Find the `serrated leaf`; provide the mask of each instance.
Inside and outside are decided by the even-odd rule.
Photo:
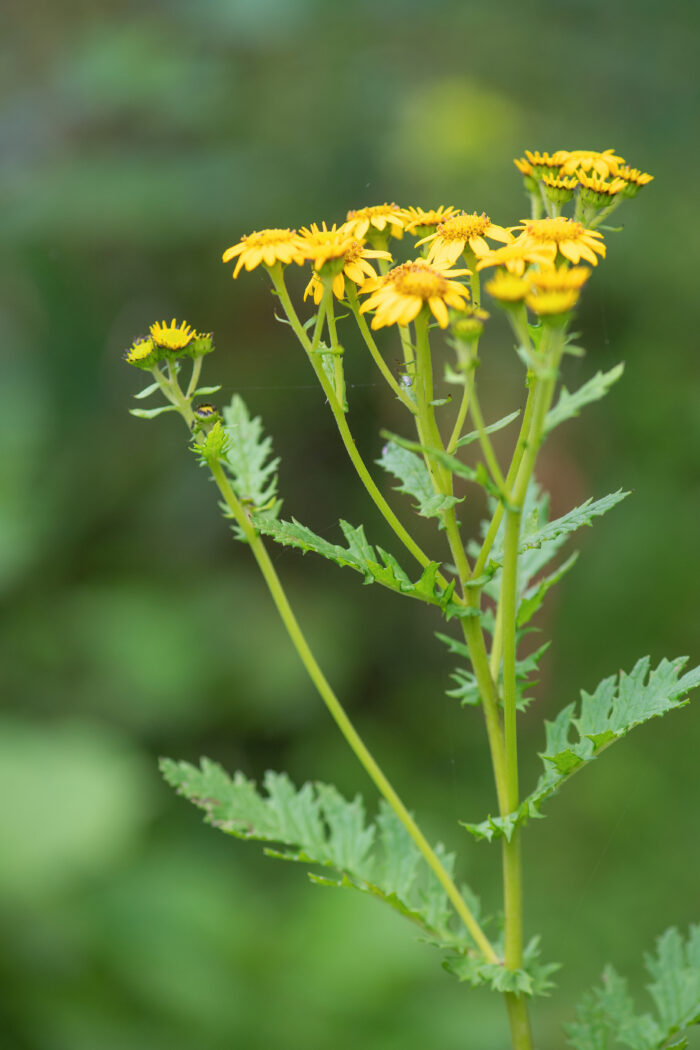
[[[405,450],[426,455],[457,476],[472,481],[479,481],[479,476],[476,470],[461,462],[457,457],[453,456],[442,450],[428,446],[424,446],[417,442],[406,439],[387,431],[381,431],[382,436]]]
[[[602,987],[595,988],[585,996],[577,1009],[577,1021],[565,1026],[570,1045],[577,1050],[606,1050],[613,1045],[622,1044],[634,1050],[680,1050],[688,1044],[682,1033],[700,1022],[700,926],[690,927],[688,939],[685,943],[675,927],[668,930],[657,940],[656,955],[645,955],[645,966],[654,980],[648,987],[656,1009],[656,1018],[647,1013],[637,1014],[632,1000],[627,991],[627,983],[610,965],[604,969]]]
[[[542,604],[549,590],[562,579],[565,574],[571,569],[578,559],[578,552],[575,552],[552,573],[538,580],[537,584],[529,589],[525,588],[519,603],[517,617],[517,626],[521,627],[527,624]]]
[[[506,427],[520,415],[520,410],[517,410],[512,413],[489,425],[484,428],[484,433],[489,434],[493,433]],[[457,447],[463,447],[470,444],[479,439],[479,430],[471,432],[460,438],[457,443]]]
[[[239,500],[252,510],[263,511],[266,519],[275,519],[281,507],[281,502],[277,497],[277,470],[279,458],[272,459],[272,438],[264,435],[261,417],[250,417],[247,406],[239,395],[235,393],[229,405],[223,409],[224,428],[228,439],[224,463],[231,477],[232,486]]]
[[[272,519],[265,516],[253,515],[253,522],[258,530],[283,545],[318,554],[343,567],[349,567],[362,574],[367,583],[377,582],[395,592],[433,604],[446,611],[452,606],[453,582],[443,591],[435,581],[439,570],[439,563],[431,562],[426,566],[418,580],[412,581],[393,556],[380,547],[374,548],[366,539],[363,526],[355,527],[342,520],[340,525],[347,543],[347,547],[331,543],[294,519],[290,521]]]
[[[375,462],[399,480],[400,484],[394,487],[396,491],[410,495],[416,500],[415,508],[418,514],[425,517],[440,517],[442,512],[462,501],[458,497],[435,494],[428,469],[422,456],[399,445],[391,440],[383,448],[381,457]]]
[[[454,952],[472,951],[473,943],[454,917],[446,893],[396,816],[382,800],[376,822],[367,823],[363,800],[358,796],[348,802],[332,785],[314,783],[297,790],[287,776],[269,771],[264,777],[264,794],[239,771],[231,780],[219,765],[203,758],[200,768],[166,759],[159,764],[166,781],[206,813],[206,822],[235,837],[277,844],[275,848],[265,848],[268,855],[295,862],[317,865],[334,871],[334,876],[312,874],[316,884],[358,890],[384,900],[422,928],[429,938]],[[436,851],[450,871],[454,861],[439,845]]]
[[[622,376],[624,369],[624,364],[620,363],[606,373],[599,371],[576,391],[570,393],[566,387],[562,387],[557,402],[547,415],[545,423],[545,435],[568,419],[578,416],[581,409],[589,403],[599,400],[605,396],[613,384]]]
[[[581,690],[581,702],[577,717],[577,705],[573,703],[564,708],[552,722],[545,722],[546,746],[541,755],[545,769],[532,793],[524,799],[517,810],[504,817],[490,817],[480,823],[463,825],[476,837],[490,840],[504,835],[509,839],[515,827],[538,815],[541,805],[557,791],[578,770],[589,763],[614,742],[624,737],[633,728],[669,711],[687,705],[687,692],[700,683],[697,669],[680,678],[680,673],[687,658],[663,659],[655,669],[650,670],[650,659],[646,657],[639,660],[629,674],[624,673],[604,679],[591,695]]]
[[[135,408],[129,409],[129,413],[135,417],[150,420],[164,413],[178,410],[172,405],[164,405],[153,409],[143,409]]]
[[[560,964],[556,963],[542,964],[539,959],[539,938],[535,937],[527,945],[523,954],[523,967],[517,970],[509,970],[500,965],[486,963],[483,959],[472,956],[459,956],[445,960],[442,965],[461,981],[468,982],[473,987],[486,984],[494,991],[501,993],[510,992],[531,996],[547,996],[554,985],[550,978],[551,974],[560,968]]]

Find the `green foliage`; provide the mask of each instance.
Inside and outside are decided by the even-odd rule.
[[[578,416],[581,408],[588,404],[604,397],[615,382],[622,376],[624,369],[624,363],[620,363],[606,373],[598,371],[595,375],[572,394],[568,391],[566,387],[562,386],[557,402],[550,410],[545,420],[545,433],[549,433],[554,428],[570,418]]]
[[[516,660],[516,706],[518,710],[525,710],[533,698],[525,695],[525,691],[533,687],[536,683],[531,676],[537,672],[540,660],[550,643],[546,642],[524,658]],[[446,691],[448,696],[458,699],[463,706],[476,706],[482,701],[476,677],[473,672],[465,668],[458,668],[449,675],[456,684],[455,688]],[[469,661],[469,650],[465,643],[436,631],[436,637],[446,645],[451,653],[458,655]],[[502,683],[502,674],[498,681],[499,688]],[[523,632],[518,632],[519,640]]]
[[[552,985],[548,977],[558,965],[540,963],[536,938],[528,945],[522,970],[508,971],[502,965],[485,963],[466,931],[459,925],[446,893],[400,821],[382,799],[376,820],[367,824],[364,803],[358,795],[351,802],[342,797],[334,786],[317,782],[297,790],[286,775],[268,771],[263,779],[265,795],[258,791],[255,784],[238,771],[231,779],[219,765],[203,758],[200,768],[163,758],[159,766],[167,782],[206,813],[206,822],[234,837],[276,844],[265,849],[266,856],[331,869],[333,874],[308,873],[314,885],[356,890],[383,901],[419,927],[424,940],[449,953],[444,962],[445,969],[473,985],[486,984],[496,991],[512,990],[529,995],[544,995]],[[438,844],[434,851],[452,878],[454,869],[454,857]],[[479,917],[479,901],[466,886],[461,890],[474,914]]]
[[[591,695],[582,690],[580,708],[574,702],[563,709],[553,722],[545,722],[546,734],[545,750],[540,754],[545,768],[533,792],[523,800],[517,811],[504,817],[489,817],[481,823],[463,825],[477,838],[492,840],[503,835],[509,840],[516,825],[539,816],[542,803],[555,793],[575,773],[593,760],[610,745],[625,736],[632,728],[676,708],[686,706],[688,692],[700,684],[700,666],[678,678],[687,658],[663,659],[656,668],[650,671],[650,659],[645,657],[637,661],[632,671],[604,679]]]
[[[233,488],[238,499],[245,505],[272,518],[278,515],[282,501],[277,498],[277,476],[278,458],[270,459],[272,452],[272,438],[268,435],[264,435],[261,417],[251,417],[245,402],[235,393],[229,405],[222,410],[228,442],[225,452],[224,464],[231,476]]]
[[[470,481],[481,481],[481,475],[473,468],[463,463],[456,457],[447,453],[443,450],[423,445],[417,442],[409,440],[387,431],[382,430],[381,435],[402,449],[415,453],[424,454],[457,476]]]
[[[685,944],[678,930],[670,927],[658,940],[656,954],[645,956],[645,965],[654,982],[648,986],[656,1009],[656,1018],[647,1013],[638,1015],[627,989],[627,982],[610,965],[604,969],[602,986],[588,992],[577,1009],[577,1021],[565,1026],[570,1045],[577,1050],[609,1050],[614,1045],[623,1045],[635,1050],[681,1050],[688,1045],[683,1033],[692,1026],[700,1023],[700,926],[693,926]]]
[[[384,445],[380,459],[376,462],[389,473],[393,474],[400,482],[395,490],[414,497],[416,501],[415,510],[420,516],[440,518],[442,512],[462,501],[458,497],[435,494],[429,472],[422,456],[398,444],[393,440]]]
[[[340,526],[348,545],[344,547],[327,541],[294,519],[278,521],[266,515],[253,515],[253,523],[258,530],[282,545],[295,547],[305,553],[310,551],[333,561],[340,566],[347,566],[362,574],[366,583],[377,582],[398,593],[436,605],[448,613],[456,614],[460,611],[452,599],[454,582],[443,590],[435,583],[440,563],[430,561],[417,581],[413,582],[400,566],[395,558],[380,547],[374,548],[366,539],[363,526],[354,527],[341,519]]]
[[[487,425],[484,429],[484,434],[490,434],[500,430],[506,427],[520,415],[520,410],[516,410],[490,425]],[[457,443],[457,447],[463,447],[479,439],[479,431],[475,430],[461,437]]]

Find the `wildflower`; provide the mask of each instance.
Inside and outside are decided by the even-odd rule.
[[[568,313],[577,303],[579,296],[579,290],[562,290],[560,291],[544,291],[528,295],[525,300],[528,307],[539,316],[550,317]]]
[[[144,369],[151,369],[157,362],[157,355],[155,351],[155,345],[152,339],[148,337],[139,337],[123,355],[126,362]]]
[[[342,228],[354,237],[361,239],[367,236],[368,232],[372,232],[371,228],[381,232],[385,232],[399,239],[403,236],[406,220],[404,210],[394,203],[372,206],[360,209],[347,211],[347,219]]]
[[[295,230],[287,229],[266,229],[243,236],[237,244],[230,247],[223,253],[222,260],[225,263],[238,256],[233,275],[236,279],[243,266],[249,272],[261,264],[271,268],[278,261],[284,264],[292,262],[302,264],[305,260],[299,236]]]
[[[464,315],[455,322],[452,328],[452,333],[456,339],[467,344],[471,344],[478,341],[483,331],[484,323],[490,316],[487,312],[479,308],[467,307]]]
[[[581,185],[581,198],[584,203],[594,208],[600,209],[609,205],[612,201],[627,185],[624,179],[615,176],[609,181],[597,174],[587,175],[583,170],[579,170],[577,177]]]
[[[438,225],[458,214],[458,210],[452,206],[441,206],[437,208],[425,210],[419,207],[410,207],[403,210],[406,221],[405,231],[415,235],[424,236],[430,233],[434,233]]]
[[[551,155],[547,152],[543,153],[536,151],[525,150],[526,163],[529,163],[531,169],[529,173],[536,178],[540,178],[545,174],[555,171],[559,172],[562,162],[560,156],[564,151],[558,151],[556,155]],[[519,163],[516,161],[516,165],[525,174]]]
[[[637,169],[630,168],[629,166],[624,166],[617,169],[616,175],[625,182],[625,187],[621,192],[623,196],[628,197],[636,196],[640,188],[648,184],[654,177]]]
[[[578,180],[574,177],[563,177],[549,173],[542,176],[542,182],[545,188],[545,193],[548,199],[555,203],[563,204],[571,200],[578,185]]]
[[[489,253],[491,249],[484,237],[507,243],[513,239],[511,234],[501,226],[495,225],[485,213],[473,213],[469,214],[462,212],[441,223],[436,232],[418,242],[417,245],[432,242],[428,255],[429,262],[444,266],[451,266],[467,248],[479,258]]]
[[[392,259],[391,253],[365,247],[362,243],[342,229],[337,229],[335,225],[329,230],[324,223],[322,227],[313,224],[308,228],[303,228],[300,232],[307,258],[311,260],[315,272],[305,290],[304,298],[313,293],[314,302],[318,305],[321,301],[324,289],[323,282],[317,273],[334,261],[337,265],[337,271],[333,275],[333,292],[338,299],[343,299],[345,292],[345,277],[360,286],[369,278],[376,278],[376,272],[368,260],[380,258],[388,260]]]
[[[504,303],[513,303],[522,301],[529,294],[531,286],[529,280],[525,279],[505,270],[498,270],[491,281],[486,284],[485,289],[492,297]]]
[[[515,242],[528,245],[546,255],[550,263],[554,263],[557,252],[577,265],[582,258],[596,266],[598,261],[596,254],[605,257],[606,249],[599,231],[587,230],[580,222],[564,217],[522,220],[521,234]]]
[[[525,158],[515,158],[513,162],[523,176],[529,177],[533,175],[533,168],[531,162]]]
[[[591,270],[586,267],[562,265],[538,272],[533,271],[528,274],[527,280],[532,287],[539,291],[579,291],[590,277]]]
[[[566,151],[562,150],[554,154],[554,160],[561,164],[560,176],[573,175],[581,169],[585,172],[591,171],[605,178],[615,174],[618,166],[625,163],[624,158],[615,155],[613,149],[608,149],[602,152],[587,150]]]
[[[372,325],[373,330],[391,324],[407,325],[416,318],[426,303],[442,329],[449,324],[448,307],[463,311],[470,292],[453,278],[470,273],[465,269],[454,270],[429,264],[425,259],[419,259],[400,264],[383,277],[367,281],[362,290],[371,293],[361,308],[361,312],[376,310]]]
[[[162,350],[176,352],[186,349],[195,339],[199,338],[198,333],[183,321],[178,325],[174,317],[169,325],[165,321],[152,324],[149,329],[151,338],[155,347]]]
[[[526,265],[530,263],[546,267],[552,265],[552,255],[551,250],[548,246],[538,244],[522,237],[520,237],[500,248],[495,250],[479,260],[477,264],[477,270],[493,266],[503,266],[512,274],[520,276],[524,273]]]

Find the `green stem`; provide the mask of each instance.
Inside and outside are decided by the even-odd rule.
[[[334,351],[333,357],[336,399],[346,413],[348,410],[343,362],[343,355],[338,342],[331,281],[331,293],[328,298],[326,313],[331,350]]]
[[[415,406],[404,390],[402,389],[383,358],[372,335],[364,315],[360,313],[357,294],[354,284],[348,281],[348,303],[355,318],[364,341],[372,357],[384,378],[396,396],[413,415],[416,411]]]
[[[188,401],[194,396],[198,382],[200,377],[203,360],[203,356],[198,356],[193,363],[192,372],[185,396]]]
[[[446,449],[449,454],[453,454],[456,450],[458,441],[462,434],[465,420],[468,412],[471,395],[474,385],[474,370],[472,366],[464,376],[464,388],[457,416]]]
[[[503,497],[507,495],[506,483],[495,455],[491,441],[486,431],[475,386],[472,393],[471,404],[471,412],[478,432],[480,445],[493,480]]]
[[[406,830],[442,886],[456,911],[484,957],[493,964],[499,961],[495,951],[443,865],[369,750],[357,732],[318,664],[297,621],[262,540],[252,525],[236,496],[220,463],[216,461],[209,466],[223,499],[246,537],[278,611],[291,640],[311,679],[348,744],[378,789]]]
[[[426,567],[432,561],[413,539],[391,509],[372,478],[356,446],[348,425],[345,414],[335,395],[321,364],[317,360],[318,355],[312,354],[312,345],[298,317],[288,294],[280,265],[276,264],[269,271],[275,290],[292,329],[305,350],[331,408],[341,438],[351,461],[370,496],[382,515],[402,542],[422,567]],[[435,580],[444,588],[448,586],[448,582],[442,574],[438,573]]]

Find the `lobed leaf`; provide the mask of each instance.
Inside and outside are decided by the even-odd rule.
[[[251,417],[245,401],[236,393],[229,404],[223,410],[224,425],[228,440],[224,464],[230,473],[234,490],[239,500],[255,510],[264,511],[268,517],[276,518],[282,502],[277,497],[278,480],[277,476],[278,458],[270,459],[272,452],[272,438],[264,434],[261,417]]]
[[[497,421],[492,424],[488,425],[484,428],[484,434],[490,434],[496,432],[506,427],[520,415],[520,410],[516,410]],[[458,440],[457,445],[458,448],[468,445],[479,439],[479,431],[475,430],[465,435]]]
[[[670,928],[657,940],[656,955],[645,955],[645,966],[654,980],[648,987],[656,1009],[656,1018],[649,1013],[637,1014],[625,980],[610,965],[604,969],[602,986],[586,994],[577,1009],[577,1020],[565,1026],[569,1044],[577,1050],[608,1050],[613,1044],[626,1046],[634,1050],[680,1050],[688,1044],[682,1033],[700,1022],[700,926],[691,927],[685,944],[677,928]]]
[[[639,659],[629,674],[624,673],[604,679],[591,695],[582,690],[580,707],[573,703],[564,708],[552,722],[545,722],[546,736],[545,750],[541,755],[545,768],[532,794],[525,798],[516,811],[503,817],[489,817],[480,823],[463,825],[476,837],[490,840],[503,836],[510,840],[514,828],[531,818],[540,816],[540,806],[551,796],[576,772],[595,759],[604,749],[625,736],[633,728],[669,711],[687,705],[687,693],[700,684],[700,666],[679,678],[687,658],[664,659],[651,671],[649,656]]]
[[[416,500],[415,508],[418,514],[425,517],[440,517],[442,512],[462,501],[458,497],[435,494],[429,472],[422,456],[399,445],[393,439],[384,446],[381,457],[376,462],[401,483],[395,487],[396,491],[410,495]]]
[[[283,545],[318,554],[340,565],[349,567],[362,574],[366,583],[377,582],[391,590],[438,606],[447,613],[459,614],[459,608],[452,600],[454,581],[442,590],[436,581],[440,563],[431,562],[426,566],[418,580],[412,581],[393,556],[380,547],[374,548],[366,539],[363,526],[354,527],[341,519],[340,525],[347,543],[347,547],[331,543],[294,519],[290,521],[273,519],[266,515],[253,515],[252,519],[256,529]]]
[[[568,419],[578,416],[581,409],[589,403],[599,400],[605,396],[613,384],[622,376],[624,369],[624,363],[620,363],[606,373],[599,371],[576,391],[570,393],[566,387],[562,387],[556,404],[548,412],[545,422],[545,435]]]

